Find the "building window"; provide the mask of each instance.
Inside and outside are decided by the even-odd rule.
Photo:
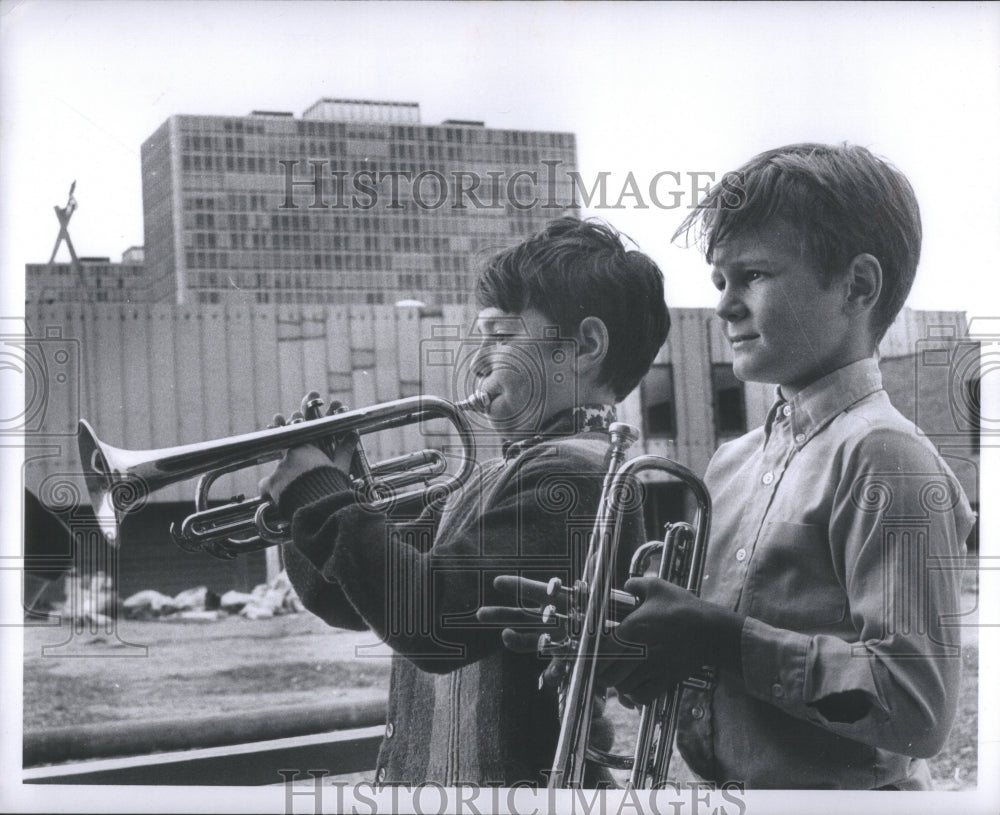
[[[740,435],[747,432],[744,384],[734,375],[731,364],[727,363],[712,364],[712,383],[714,418],[717,435],[721,436]]]
[[[673,368],[672,364],[652,365],[641,385],[641,398],[646,436],[676,437],[676,418]]]

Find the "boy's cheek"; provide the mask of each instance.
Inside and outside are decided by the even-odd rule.
[[[524,421],[533,412],[523,394],[505,392],[494,401],[495,408],[491,404],[490,420],[510,427],[514,426],[520,421]]]

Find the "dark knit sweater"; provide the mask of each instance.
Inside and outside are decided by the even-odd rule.
[[[543,771],[550,769],[558,730],[558,702],[552,689],[539,690],[538,677],[546,662],[533,655],[514,654],[503,647],[499,629],[476,621],[479,606],[509,603],[493,589],[494,576],[514,573],[542,581],[558,575],[568,584],[580,573],[607,465],[607,432],[591,431],[552,440],[536,439],[513,446],[503,459],[488,462],[448,503],[443,513],[429,509],[411,522],[391,520],[358,504],[343,475],[332,468],[314,471],[295,480],[281,497],[281,513],[293,518],[294,545],[284,547],[286,568],[305,606],[333,626],[372,630],[394,650],[386,734],[378,758],[376,781],[389,784],[545,784]],[[623,549],[631,550],[639,540],[642,528],[633,518],[623,536]]]

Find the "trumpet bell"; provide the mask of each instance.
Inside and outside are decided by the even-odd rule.
[[[118,543],[120,524],[128,508],[117,505],[134,488],[134,482],[124,481],[124,474],[114,472],[110,463],[117,449],[100,441],[88,421],[80,420],[78,428],[78,446],[86,484],[90,498],[91,504],[99,526],[107,541],[116,547]],[[122,489],[115,490],[115,484],[133,484]]]

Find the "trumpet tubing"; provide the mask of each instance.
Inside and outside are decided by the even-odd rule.
[[[460,469],[452,475],[443,473],[448,465],[439,450],[420,451],[369,466],[359,442],[357,460],[362,461],[361,486],[376,508],[426,495],[431,489],[447,495],[469,479],[475,467],[475,441],[466,412],[487,412],[490,398],[478,391],[458,404],[425,394],[211,441],[150,450],[126,450],[102,442],[84,419],[79,422],[78,445],[88,491],[102,531],[110,542],[117,543],[120,525],[125,515],[141,504],[149,494],[174,483],[200,476],[196,494],[196,513],[186,518],[179,531],[171,530],[181,548],[206,552],[224,558],[288,541],[288,524],[277,517],[275,507],[265,498],[242,500],[208,510],[208,496],[211,485],[221,475],[276,460],[290,447],[312,443],[327,447],[349,433],[362,435],[433,419],[446,419],[456,428],[464,449]]]
[[[685,466],[660,456],[643,455],[624,462],[625,452],[637,436],[635,429],[617,422],[610,427],[612,451],[582,576],[572,587],[565,587],[555,578],[546,585],[552,603],[543,612],[543,620],[565,606],[566,640],[554,643],[543,634],[539,650],[544,655],[570,657],[571,667],[560,680],[561,725],[549,781],[549,788],[582,787],[587,762],[630,772],[630,784],[637,789],[661,787],[667,779],[678,717],[681,687],[671,689],[642,710],[633,754],[618,755],[597,749],[588,743],[595,698],[595,681],[601,634],[639,605],[636,597],[612,587],[613,574],[623,523],[641,472],[661,472],[681,481],[694,495],[695,511],[692,522],[668,524],[664,540],[644,544],[633,554],[630,571],[634,577],[644,574],[654,558],[659,556],[658,576],[697,594],[700,590],[711,515],[711,499],[702,481]],[[703,687],[713,679],[710,670],[704,670],[681,685]]]

